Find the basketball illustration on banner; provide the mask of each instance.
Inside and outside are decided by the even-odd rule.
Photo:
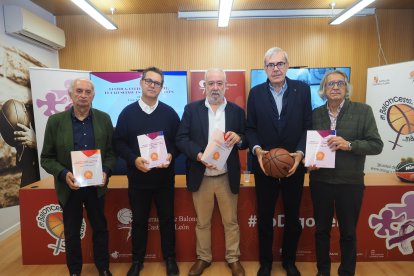
[[[390,107],[387,112],[387,120],[390,127],[396,132],[397,132],[397,136],[395,141],[388,141],[394,144],[392,150],[394,150],[397,146],[402,147],[398,143],[399,138],[401,134],[404,135],[408,135],[414,133],[414,109],[412,106],[405,104],[397,104]]]
[[[263,157],[263,166],[265,171],[267,175],[277,178],[282,178],[286,176],[294,164],[294,160],[288,151],[282,148],[275,148],[266,153]]]
[[[0,131],[3,138],[6,143],[12,147],[16,147],[17,143],[14,139],[15,137],[14,132],[20,130],[20,128],[17,124],[19,123],[29,128],[30,122],[30,117],[25,105],[21,102],[14,99],[10,99],[4,103],[1,109],[0,114]]]

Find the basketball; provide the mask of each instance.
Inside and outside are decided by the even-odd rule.
[[[294,164],[294,158],[290,155],[288,151],[282,148],[274,148],[264,155],[262,160],[264,169],[267,175],[277,178],[282,178],[286,176]]]
[[[397,176],[401,181],[406,182],[414,182],[414,163],[412,162],[400,162],[396,167],[395,172]]]
[[[22,102],[12,99],[10,99],[4,103],[1,109],[0,116],[0,132],[5,142],[14,148],[18,143],[14,140],[15,134],[14,136],[14,132],[22,129],[16,125],[19,123],[29,127],[30,121],[30,117],[28,112],[25,106]]]

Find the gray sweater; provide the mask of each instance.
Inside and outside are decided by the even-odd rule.
[[[336,152],[335,169],[323,168],[310,172],[310,181],[317,181],[335,184],[364,184],[364,166],[366,155],[375,155],[380,154],[383,148],[383,143],[379,134],[371,107],[368,104],[353,102],[346,100],[337,118],[336,131],[336,135],[342,137],[346,140],[351,142],[352,146],[352,151],[346,151],[339,150]],[[326,130],[330,129],[330,120],[326,104],[315,109],[312,114],[313,130]]]

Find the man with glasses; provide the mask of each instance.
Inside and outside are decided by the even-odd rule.
[[[237,205],[240,186],[240,164],[238,150],[244,147],[245,114],[242,108],[226,100],[225,96],[226,84],[226,73],[221,69],[209,69],[205,75],[206,99],[188,104],[185,109],[176,140],[178,148],[187,156],[187,172],[186,176],[188,190],[192,192],[193,201],[197,217],[196,232],[196,248],[197,260],[189,271],[189,276],[201,275],[206,268],[210,266],[212,261],[211,240],[211,221],[216,197],[225,232],[225,244],[226,248],[225,257],[233,276],[244,276],[245,272],[239,260],[240,252],[239,246],[240,234],[237,216]],[[222,131],[228,147],[233,147],[223,168],[218,168],[214,165],[201,160],[204,151],[216,128]]]
[[[332,220],[335,212],[339,223],[341,260],[338,270],[338,275],[355,275],[356,263],[356,229],[364,192],[364,167],[366,155],[375,155],[381,153],[383,146],[371,107],[363,103],[352,102],[348,99],[352,89],[346,75],[342,71],[334,70],[326,73],[320,84],[319,94],[323,98],[327,99],[327,103],[314,110],[312,115],[313,130],[336,130],[336,136],[329,139],[328,144],[331,150],[336,152],[335,161],[335,168],[318,168],[314,166],[310,167],[310,188],[313,206],[316,230],[315,235],[316,252],[318,275],[330,275],[331,265],[330,254],[330,234],[332,226]]]
[[[104,214],[105,200],[105,194],[107,190],[108,180],[116,163],[116,157],[112,145],[113,126],[109,115],[92,107],[92,102],[95,96],[94,85],[89,79],[79,79],[72,80],[69,90],[69,95],[74,105],[70,109],[53,115],[48,118],[44,138],[44,142],[41,157],[41,165],[46,171],[54,176],[55,188],[59,203],[62,208],[67,266],[71,275],[81,275],[83,261],[80,236],[83,217],[84,206],[93,232],[93,257],[100,276],[108,276],[112,275],[109,269],[108,237],[107,222]],[[81,187],[75,178],[73,173],[71,151],[92,150],[100,149],[101,154],[103,177],[101,185]]]
[[[140,83],[142,95],[139,100],[125,107],[119,116],[114,135],[114,144],[116,151],[125,161],[127,165],[128,187],[129,200],[132,211],[132,264],[127,275],[132,276],[139,275],[143,265],[147,244],[148,221],[152,200],[154,200],[158,215],[160,228],[162,253],[166,263],[167,276],[178,275],[179,271],[176,261],[175,244],[174,199],[174,185],[175,181],[174,160],[178,153],[175,144],[175,138],[180,120],[176,112],[168,105],[157,100],[164,82],[164,76],[161,70],[155,67],[150,67],[143,71]],[[148,169],[149,160],[141,156],[137,136],[161,131],[163,133],[168,154],[167,162],[155,168]]]
[[[284,209],[284,228],[282,248],[282,265],[288,276],[299,276],[300,272],[295,265],[297,246],[302,229],[299,219],[299,212],[304,180],[305,169],[301,161],[304,155],[306,142],[306,131],[311,128],[311,96],[310,87],[302,82],[289,79],[286,75],[289,65],[287,53],[282,49],[275,47],[268,50],[264,57],[264,68],[268,78],[266,82],[253,87],[250,91],[247,106],[247,122],[246,135],[249,143],[250,151],[253,155],[252,166],[255,178],[258,219],[259,249],[260,268],[257,275],[262,276],[270,275],[273,261],[273,253],[274,212],[279,193],[281,192]],[[273,148],[284,148],[289,151],[294,159],[294,164],[285,178],[274,178],[266,175],[263,166],[263,155]]]

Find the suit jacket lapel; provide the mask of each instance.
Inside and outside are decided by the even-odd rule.
[[[74,150],[73,134],[72,119],[71,115],[72,111],[72,109],[71,109],[67,111],[67,114],[65,114],[65,121],[64,119],[61,125],[61,131],[62,139],[64,140],[64,144],[67,150],[72,151]]]
[[[200,104],[198,110],[198,114],[200,119],[201,133],[203,141],[203,144],[207,145],[208,141],[209,128],[208,111],[207,107],[204,105],[204,101],[200,101]]]
[[[263,99],[265,102],[266,108],[263,110],[269,110],[271,111],[269,115],[273,126],[278,133],[277,120],[279,120],[279,116],[275,100],[269,87],[270,84],[268,80],[265,85],[266,85],[266,95],[268,96]]]

